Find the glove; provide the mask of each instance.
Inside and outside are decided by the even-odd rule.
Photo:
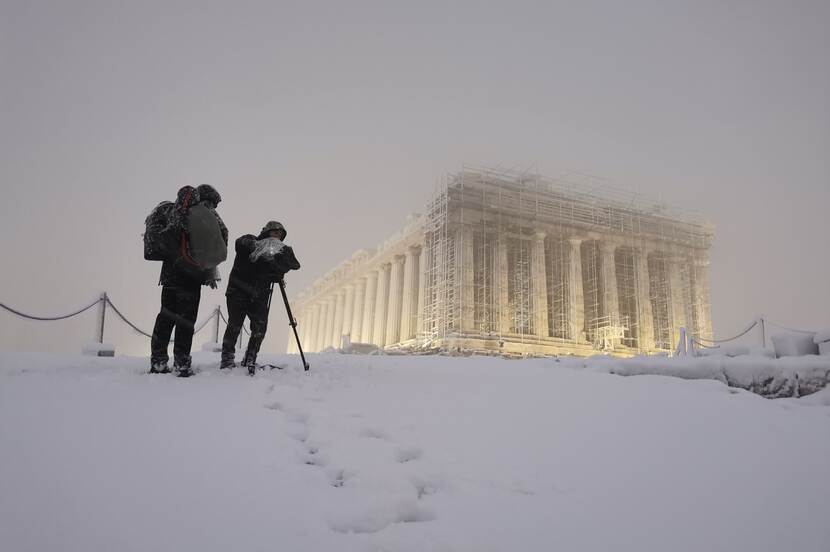
[[[218,268],[214,267],[216,268],[211,269],[206,279],[207,285],[212,289],[217,289],[218,284],[221,280],[220,274]]]

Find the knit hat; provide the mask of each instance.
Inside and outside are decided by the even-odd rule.
[[[201,201],[211,201],[214,205],[218,205],[221,201],[221,196],[215,188],[208,184],[202,184],[197,187],[198,194]]]
[[[274,221],[269,221],[263,228],[260,234],[260,239],[268,235],[268,233],[275,230],[280,231],[284,234],[282,239],[285,239],[287,233],[284,227],[280,222]]]

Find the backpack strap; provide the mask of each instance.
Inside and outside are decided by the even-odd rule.
[[[188,250],[187,231],[183,227],[181,235],[181,248],[180,252],[183,259],[190,264],[202,270],[203,268],[200,263],[191,257]],[[189,204],[192,197],[192,190],[188,190],[181,207],[181,214],[184,216],[189,208]]]

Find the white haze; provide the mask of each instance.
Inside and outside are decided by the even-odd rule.
[[[803,327],[830,326],[830,164],[830,72],[828,68],[830,5],[826,2],[712,2],[370,3],[292,4],[272,2],[4,2],[0,6],[0,252],[0,301],[37,314],[61,314],[92,300],[103,289],[140,326],[150,329],[159,306],[158,264],[142,261],[140,233],[148,210],[185,184],[212,183],[225,198],[219,209],[233,237],[258,231],[268,219],[281,220],[303,268],[287,278],[294,294],[357,249],[375,245],[401,226],[407,213],[421,210],[439,178],[467,163],[529,168],[553,176],[572,169],[610,178],[613,184],[707,214],[718,227],[712,258],[712,313],[716,335],[733,334],[759,313],[780,324]],[[26,322],[0,312],[0,349],[77,351],[93,336],[94,314],[55,324]],[[106,337],[122,353],[147,355],[148,342],[109,316]],[[283,351],[289,327],[278,302],[263,350]],[[200,318],[224,301],[223,290],[204,291]]]

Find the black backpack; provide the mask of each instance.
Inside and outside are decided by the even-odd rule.
[[[180,226],[177,222],[175,215],[175,203],[165,200],[155,207],[145,220],[145,231],[143,235],[144,247],[144,259],[154,261],[174,260],[178,255],[181,232]]]

